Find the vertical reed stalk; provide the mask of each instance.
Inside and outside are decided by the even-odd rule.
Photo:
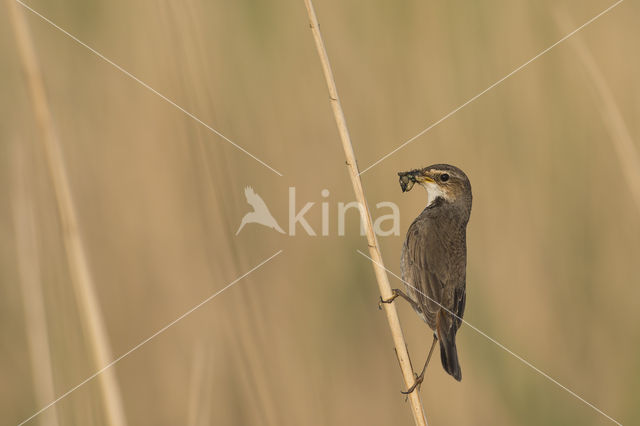
[[[19,54],[25,74],[37,125],[41,134],[41,140],[56,198],[70,275],[82,320],[85,336],[89,343],[96,368],[101,368],[109,363],[113,358],[103,318],[80,234],[69,182],[59,141],[56,133],[52,115],[48,103],[42,75],[26,21],[18,3],[13,0],[6,0],[8,7]],[[119,386],[113,369],[108,369],[98,376],[107,418],[107,423],[112,426],[126,426],[126,421]]]
[[[330,96],[330,101],[342,143],[352,184],[356,198],[363,208],[360,209],[363,223],[365,227],[370,255],[373,260],[373,265],[380,293],[384,300],[392,297],[392,290],[383,263],[376,236],[372,225],[372,221],[364,193],[353,148],[331,68],[313,5],[311,0],[304,0],[307,10],[311,28],[324,73]],[[383,304],[391,332],[403,377],[407,387],[412,386],[415,380],[413,371],[400,323],[395,304]],[[415,423],[419,426],[426,426],[427,422],[418,390],[408,395]]]
[[[611,90],[594,59],[583,41],[579,36],[573,38],[570,44],[574,47],[588,74],[602,102],[601,112],[606,126],[611,136],[611,141],[620,164],[622,173],[629,187],[632,196],[638,209],[640,210],[640,154],[637,149]],[[564,13],[556,12],[556,21],[563,31],[571,25],[569,19]]]
[[[40,271],[40,261],[38,253],[37,233],[35,227],[32,185],[28,178],[28,173],[25,169],[25,146],[16,142],[14,146],[15,156],[13,163],[15,184],[13,185],[14,193],[12,197],[13,219],[16,238],[17,264],[24,309],[26,333],[34,385],[35,399],[39,406],[44,406],[55,398],[55,392],[45,306]],[[40,424],[52,426],[58,426],[57,412],[55,408],[43,414]]]
[[[187,419],[187,426],[204,426],[212,424],[211,415],[212,387],[214,374],[213,369],[214,362],[213,357],[213,345],[211,341],[208,340],[204,341],[198,341],[195,348],[192,364],[192,372],[190,380]]]

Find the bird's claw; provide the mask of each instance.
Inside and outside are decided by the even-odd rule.
[[[388,299],[384,300],[381,295],[380,298],[380,300],[378,304],[378,308],[381,309],[382,309],[382,304],[384,303],[389,304],[387,303],[392,303],[399,295],[399,294],[396,289],[393,289],[392,292],[392,296]]]
[[[411,394],[416,388],[420,391],[420,386],[422,383],[424,379],[424,374],[418,375],[414,373],[415,375],[415,381],[413,385],[406,391],[401,391],[402,394],[407,395]]]

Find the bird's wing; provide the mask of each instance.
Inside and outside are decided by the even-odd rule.
[[[456,332],[460,327],[462,323],[462,320],[464,313],[466,302],[466,290],[464,286],[456,289],[454,301],[454,309],[451,311],[456,314],[453,326]]]
[[[265,203],[259,195],[254,191],[252,187],[245,187],[245,196],[247,201],[254,209],[254,211],[265,210],[269,211]]]
[[[407,286],[407,290],[422,309],[425,320],[431,328],[435,328],[436,314],[443,307],[445,312],[453,313],[455,315],[446,315],[450,327],[454,328],[454,335],[460,325],[466,301],[464,280],[451,274],[451,262],[449,250],[442,244],[446,239],[440,233],[438,228],[433,226],[429,218],[418,217],[409,228],[403,248],[401,265],[404,280],[416,289]]]
[[[435,272],[433,259],[428,259],[429,241],[431,240],[429,226],[423,221],[418,219],[411,224],[404,243],[401,262],[403,279],[409,293],[421,308],[426,322],[431,328],[435,328],[436,315],[440,307],[444,284]]]

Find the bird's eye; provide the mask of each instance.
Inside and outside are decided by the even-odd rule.
[[[444,173],[440,175],[440,180],[443,182],[445,182],[449,180],[449,175],[446,173]]]

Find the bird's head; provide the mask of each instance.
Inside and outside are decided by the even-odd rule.
[[[457,205],[468,211],[471,209],[472,196],[471,187],[469,180],[464,172],[455,166],[444,164],[436,164],[424,168],[398,173],[401,188],[403,192],[407,192],[412,189],[413,185],[417,183],[426,189],[428,198],[427,206],[431,206],[437,199],[441,198],[445,203]]]

